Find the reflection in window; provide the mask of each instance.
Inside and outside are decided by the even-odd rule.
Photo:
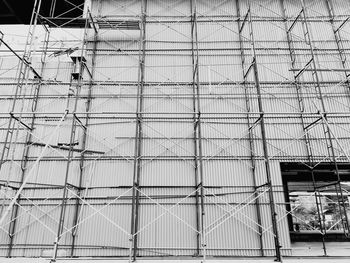
[[[291,230],[297,232],[309,232],[307,233],[315,232],[322,233],[322,231],[328,232],[344,232],[344,214],[346,210],[348,220],[350,217],[350,209],[349,205],[350,193],[350,182],[341,182],[340,184],[342,189],[343,199],[341,197],[339,186],[331,183],[332,182],[316,182],[316,192],[312,182],[308,181],[300,181],[296,182],[288,182],[288,187],[290,207],[290,212],[292,219],[292,225]],[[342,202],[344,199],[344,205]]]

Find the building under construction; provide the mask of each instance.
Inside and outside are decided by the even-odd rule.
[[[270,257],[280,261],[282,257],[299,256],[350,256],[350,28],[350,6],[347,0],[43,0],[30,0],[21,6],[2,0],[0,62],[0,257],[43,257],[53,261],[65,258],[123,258],[131,261],[147,257],[160,258],[191,257],[205,261],[217,257]],[[6,24],[24,24],[19,32]]]

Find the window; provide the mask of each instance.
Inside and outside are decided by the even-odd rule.
[[[281,165],[288,217],[289,228],[292,241],[321,241],[323,233],[326,241],[349,241],[346,236],[349,232],[350,206],[350,165],[339,165],[338,170],[340,178],[340,183],[337,179],[338,177],[334,165],[326,164],[321,164],[312,172],[307,167],[297,164],[285,163]]]

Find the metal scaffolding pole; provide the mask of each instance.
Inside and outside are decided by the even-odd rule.
[[[86,111],[84,127],[84,131],[82,137],[82,143],[81,150],[82,150],[79,163],[79,182],[77,188],[77,193],[78,197],[75,203],[75,209],[73,221],[72,240],[70,255],[72,257],[74,257],[74,251],[76,244],[76,239],[78,228],[79,213],[82,209],[81,206],[83,205],[80,201],[81,193],[83,189],[83,181],[85,158],[86,152],[87,134],[87,130],[89,125],[90,115],[89,113],[90,111],[92,99],[92,92],[93,84],[92,86],[95,71],[96,59],[96,55],[98,39],[98,32],[94,26],[94,39],[91,58],[92,62],[91,63],[91,75],[88,88],[88,92],[86,106]],[[91,23],[95,23],[93,18],[90,12],[88,12],[89,17],[91,21]],[[85,191],[89,191],[86,188]]]
[[[196,195],[196,211],[197,219],[196,217],[197,229],[197,252],[201,251],[204,263],[206,259],[206,235],[204,226],[205,212],[204,204],[205,200],[204,187],[203,161],[202,144],[201,117],[200,99],[201,97],[201,88],[199,74],[199,58],[198,35],[197,12],[197,0],[191,0],[191,39],[192,73],[192,81],[194,120],[194,125],[195,157],[195,173]]]
[[[200,179],[199,176],[200,164],[198,164],[202,161],[198,158],[198,145],[197,128],[198,124],[197,119],[197,114],[196,91],[197,80],[196,75],[197,77],[198,63],[198,56],[196,56],[196,47],[198,43],[196,36],[196,26],[197,21],[196,16],[196,6],[194,0],[191,0],[190,4],[191,6],[191,45],[192,67],[192,75],[193,79],[192,88],[193,96],[192,94],[193,102],[193,120],[194,124],[193,128],[194,150],[195,174],[195,185],[196,193],[195,191],[196,214],[196,227],[197,231],[196,238],[196,256],[199,256],[201,252],[201,222],[202,222],[201,218],[199,194],[199,189],[201,186],[199,183]]]
[[[254,142],[254,138],[253,129],[251,121],[251,103],[249,86],[246,85],[247,79],[245,68],[246,63],[245,62],[245,56],[242,35],[242,31],[246,21],[244,18],[241,23],[241,14],[239,0],[236,0],[236,14],[238,18],[237,22],[238,26],[238,34],[240,50],[242,70],[242,73],[244,89],[245,102],[247,113],[247,119],[249,143],[249,147],[251,160],[252,174],[253,184],[254,190],[255,204],[257,216],[257,221],[259,237],[260,245],[260,255],[264,256],[263,240],[263,236],[262,224],[260,206],[260,201],[258,197],[257,187],[256,172],[256,160]]]
[[[86,66],[84,54],[86,42],[88,25],[89,19],[86,19],[84,28],[83,33],[83,39],[81,48],[80,52],[80,56],[72,57],[73,61],[73,65],[77,70],[77,72],[71,72],[71,96],[68,96],[67,101],[67,111],[71,110],[70,109],[70,101],[73,96],[73,107],[71,111],[72,115],[70,135],[68,153],[64,179],[64,184],[62,200],[60,211],[57,233],[56,238],[54,242],[54,249],[52,258],[50,262],[55,262],[57,257],[59,244],[62,234],[64,228],[68,197],[67,196],[69,192],[68,188],[72,186],[69,183],[69,177],[72,159],[74,151],[73,149],[76,137],[76,132],[79,125],[80,121],[76,115],[78,104],[79,96],[81,89],[82,84],[81,81],[83,77],[83,73]]]
[[[143,134],[142,129],[143,116],[142,112],[143,108],[143,97],[145,77],[145,63],[146,41],[146,30],[147,8],[147,0],[141,0],[141,23],[139,51],[139,63],[138,78],[137,101],[136,123],[135,146],[134,165],[133,186],[132,201],[131,224],[131,242],[132,250],[129,258],[135,261],[138,254],[138,226],[139,222],[140,200],[140,193],[139,189],[140,185],[141,169],[142,143]]]
[[[281,253],[281,248],[279,238],[277,222],[277,215],[276,211],[274,198],[273,185],[271,179],[271,170],[270,165],[266,132],[265,123],[264,111],[261,93],[258,71],[256,56],[255,44],[253,26],[253,22],[251,12],[251,1],[249,0],[248,3],[247,20],[249,24],[250,41],[252,52],[252,64],[253,68],[255,85],[257,94],[258,95],[257,99],[258,107],[260,114],[260,124],[263,150],[265,166],[266,174],[266,185],[268,188],[268,193],[269,197],[270,205],[269,204],[271,215],[272,227],[274,235],[274,240],[276,261],[281,262],[282,258]]]

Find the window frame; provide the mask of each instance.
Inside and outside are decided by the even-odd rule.
[[[300,232],[294,231],[293,224],[293,217],[290,212],[291,210],[290,195],[288,183],[291,182],[313,182],[312,177],[311,169],[306,166],[307,165],[296,163],[280,163],[284,195],[287,213],[287,219],[291,242],[322,242],[322,234],[317,232]],[[316,166],[314,173],[315,182],[337,182],[336,170],[334,164],[326,163],[321,163]],[[350,242],[350,239],[345,236],[344,232],[331,231],[326,233],[324,236],[324,240],[328,242]],[[343,163],[338,165],[337,163],[340,180],[350,182],[350,164]]]

